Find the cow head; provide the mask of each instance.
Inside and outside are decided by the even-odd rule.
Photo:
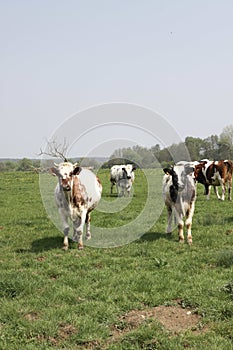
[[[76,165],[69,162],[65,162],[58,164],[54,164],[54,166],[51,170],[53,175],[56,175],[61,186],[64,191],[70,191],[71,189],[72,183],[72,179],[73,175],[77,175],[80,173],[81,169],[81,167],[77,166]]]
[[[183,190],[187,181],[187,175],[192,175],[194,170],[194,168],[188,165],[188,164],[186,165],[175,165],[170,168],[164,168],[163,170],[165,174],[171,176],[172,182],[172,186],[173,186],[175,190],[179,192]]]
[[[136,168],[131,164],[127,164],[126,166],[122,167],[123,174],[123,178],[126,179],[130,180],[135,175],[132,175]]]

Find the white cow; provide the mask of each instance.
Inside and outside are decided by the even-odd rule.
[[[126,194],[129,196],[131,191],[132,185],[135,179],[135,173],[134,175],[135,168],[132,164],[128,164],[126,165],[115,165],[111,167],[110,171],[111,191],[111,195],[113,192],[113,186],[116,185],[116,189],[119,196],[125,196]]]
[[[68,250],[68,240],[69,226],[68,219],[72,219],[74,232],[73,237],[73,241],[78,242],[78,249],[83,249],[83,240],[82,238],[84,225],[86,222],[86,239],[91,239],[90,224],[90,213],[97,205],[100,200],[102,191],[102,186],[98,178],[91,170],[79,167],[69,162],[64,162],[52,168],[52,173],[58,177],[58,183],[55,189],[55,199],[61,217],[64,233],[64,238],[63,249]]]
[[[186,217],[185,223],[187,230],[187,240],[190,245],[192,242],[192,233],[191,235],[192,218],[194,213],[196,197],[196,183],[193,174],[194,168],[187,164],[180,164],[172,167],[163,169],[165,174],[163,178],[163,197],[167,208],[168,218],[167,233],[171,235],[172,229],[172,214],[174,214],[178,228],[179,241],[184,243],[184,236],[183,229],[184,225],[183,218]]]

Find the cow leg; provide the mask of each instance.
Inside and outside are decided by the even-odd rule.
[[[211,186],[207,185],[205,185],[205,194],[208,201],[210,198],[210,194]]]
[[[184,242],[184,237],[183,230],[184,224],[182,219],[180,217],[178,224],[178,232],[179,242],[182,243]]]
[[[217,186],[214,186],[214,191],[218,199],[220,200],[221,198],[219,194]]]
[[[62,222],[64,235],[63,248],[61,249],[66,250],[67,250],[69,245],[68,242],[69,227],[68,220],[68,214],[63,208],[59,208],[59,211]]]
[[[90,240],[91,238],[90,225],[91,217],[90,213],[91,212],[87,213],[86,218],[86,240]]]
[[[228,200],[231,201],[232,199],[231,192],[232,194],[232,183],[228,178]]]
[[[80,225],[81,221],[81,218],[79,217],[77,218],[75,218],[77,219],[73,221],[73,234],[72,241],[74,242],[78,242],[78,236],[77,229]]]
[[[113,194],[113,191],[114,183],[111,179],[111,194]]]
[[[185,222],[187,230],[187,240],[188,244],[192,244],[192,235],[191,231],[192,223],[192,219],[194,212],[195,206],[194,202],[190,204],[190,207],[186,214],[186,222]]]
[[[117,195],[120,196],[121,196],[120,188],[118,184],[119,183],[116,183],[116,187]]]
[[[80,217],[73,222],[74,230],[74,235],[73,240],[78,243],[78,248],[79,250],[83,249],[83,229],[85,222],[87,213],[85,210],[81,215],[81,217]]]
[[[226,186],[225,182],[223,180],[221,184],[222,190],[222,195],[221,200],[224,201],[225,200]]]
[[[168,220],[167,229],[167,234],[171,234],[172,232],[172,208],[169,206],[167,206],[167,222]]]

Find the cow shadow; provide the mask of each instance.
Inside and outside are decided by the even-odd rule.
[[[31,247],[30,251],[33,253],[40,253],[40,252],[52,250],[62,248],[63,240],[64,239],[60,236],[53,236],[51,237],[46,237],[33,241]]]
[[[165,233],[157,232],[148,232],[143,235],[142,235],[138,241],[140,243],[142,243],[146,241],[151,242],[156,241],[162,239],[164,239],[170,241],[176,240],[175,239],[174,235]]]
[[[50,237],[46,237],[34,240],[31,245],[31,248],[28,249],[20,248],[16,250],[16,253],[34,253],[36,254],[44,252],[53,250],[62,249],[63,245],[63,237],[61,236],[52,236]],[[145,242],[150,242],[157,241],[161,239],[171,241],[175,241],[176,239],[175,235],[169,235],[165,233],[157,232],[150,232],[143,234],[136,242],[139,244]],[[70,238],[69,240],[69,248],[71,249],[75,247],[75,249],[77,249],[76,245]]]
[[[27,249],[22,248],[21,250],[20,248],[16,250],[16,253],[39,253],[43,252],[57,249],[61,249],[63,245],[63,238],[60,236],[54,236],[50,237],[47,237],[39,239],[33,241],[31,245],[31,248]]]

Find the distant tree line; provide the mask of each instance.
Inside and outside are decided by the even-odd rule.
[[[187,136],[184,141],[178,144],[174,144],[162,149],[158,143],[150,148],[142,147],[138,145],[131,147],[118,149],[114,151],[109,160],[100,166],[103,168],[110,168],[113,164],[132,163],[143,168],[155,168],[171,164],[174,160],[174,155],[176,159],[185,160],[188,152],[192,161],[196,160],[207,159],[213,160],[228,159],[233,160],[233,125],[225,126],[220,135],[212,135],[204,139]],[[34,171],[39,172],[44,169],[40,169],[40,160],[31,160],[27,158],[15,161],[13,160],[0,161],[0,171]],[[82,166],[97,168],[101,165],[97,159],[89,158],[80,158],[79,161]],[[184,152],[185,148],[187,151]]]
[[[16,160],[9,160],[3,161],[5,160],[0,161],[0,170],[1,172],[6,171],[6,172],[17,171],[34,171],[40,167],[40,161],[38,160],[33,160],[26,158],[22,158],[24,159]]]
[[[233,159],[233,125],[229,126],[225,127],[220,135],[212,135],[204,139],[187,136],[184,142],[177,144],[173,144],[166,148],[161,149],[160,145],[158,144],[150,148],[145,148],[140,146],[136,146],[115,150],[110,159],[104,166],[106,167],[110,167],[115,164],[131,162],[143,168],[154,168],[164,166],[173,162],[174,158],[182,160],[187,160],[187,150],[191,161],[205,159],[213,160],[228,159]]]

